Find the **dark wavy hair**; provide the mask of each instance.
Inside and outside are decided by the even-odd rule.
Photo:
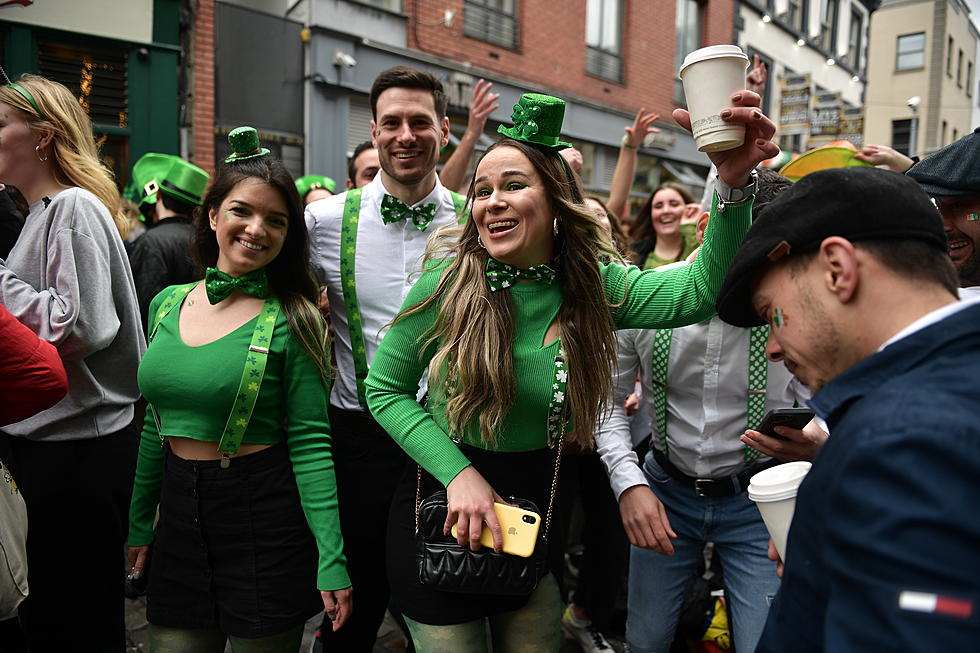
[[[685,203],[693,203],[695,200],[690,190],[680,183],[668,181],[660,184],[652,193],[636,214],[631,224],[629,235],[632,244],[644,241],[648,243],[651,252],[656,243],[656,233],[652,221],[652,206],[655,195],[660,191],[666,189],[672,189],[680,194]],[[642,265],[643,261],[633,261],[638,265]]]
[[[329,359],[325,323],[316,305],[320,290],[311,275],[309,257],[309,238],[304,218],[303,206],[292,177],[281,162],[269,155],[220,164],[201,206],[197,208],[196,230],[193,254],[201,269],[215,266],[218,258],[219,248],[216,236],[210,225],[209,210],[218,210],[221,204],[235,186],[246,179],[256,179],[269,185],[279,193],[287,207],[288,224],[282,250],[266,267],[270,287],[280,301],[291,330],[317,366],[324,383],[328,381],[331,369]]]

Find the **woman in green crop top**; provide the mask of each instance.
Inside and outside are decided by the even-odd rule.
[[[584,202],[579,184],[557,153],[564,102],[548,96],[524,95],[514,111],[515,128],[500,128],[507,137],[490,148],[478,164],[469,194],[473,216],[465,224],[438,231],[430,243],[421,274],[377,352],[366,381],[368,405],[377,420],[423,469],[421,497],[445,487],[449,505],[444,534],[457,525],[457,544],[477,550],[484,524],[491,530],[495,549],[501,551],[502,533],[492,504],[510,495],[534,501],[543,514],[549,503],[555,456],[548,449],[560,436],[562,410],[570,415],[565,440],[590,447],[600,405],[610,390],[615,329],[669,327],[697,322],[713,314],[714,297],[749,222],[751,201],[733,202],[716,209],[725,214],[710,222],[703,251],[693,265],[667,272],[643,271],[617,263],[599,264],[604,256],[619,260],[608,235]],[[414,552],[416,477],[414,468],[402,480],[388,518],[387,565],[394,606],[404,614],[418,651],[485,651],[488,625],[495,651],[558,651],[561,604],[554,571],[560,568],[561,546],[549,546],[549,570],[529,597],[451,594],[420,583]],[[745,146],[711,155],[723,179],[735,189],[748,186],[754,166],[775,153],[773,124],[758,111],[758,96],[747,91],[735,96],[725,119],[748,127]],[[418,382],[428,368],[429,403],[425,409],[415,401]],[[686,110],[674,117],[689,126]]]
[[[143,429],[130,512],[129,560],[133,577],[149,572],[147,607],[151,652],[194,651],[221,653],[229,639],[235,651],[293,653],[299,648],[306,619],[324,609],[339,629],[351,612],[351,590],[343,556],[326,410],[330,369],[324,324],[314,304],[319,293],[308,271],[308,243],[302,208],[293,180],[282,164],[261,148],[254,128],[239,128],[230,137],[235,153],[219,169],[198,218],[195,252],[206,273],[204,281],[165,289],[152,301],[148,324],[152,340],[139,369],[140,388],[150,405]],[[159,505],[159,522],[152,526]]]

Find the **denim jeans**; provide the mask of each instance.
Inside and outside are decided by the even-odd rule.
[[[752,653],[755,649],[766,620],[770,604],[779,587],[775,563],[767,559],[768,532],[755,505],[744,492],[731,497],[710,498],[697,496],[694,490],[672,479],[649,454],[645,460],[644,469],[650,488],[664,505],[672,528],[678,537],[672,541],[676,553],[667,556],[648,549],[631,547],[627,629],[627,641],[632,653],[668,653],[673,638],[687,582],[696,574],[705,541],[712,541],[723,565],[727,602],[735,645],[738,653]]]

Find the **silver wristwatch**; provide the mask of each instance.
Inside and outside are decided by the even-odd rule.
[[[741,204],[749,199],[756,193],[758,182],[758,174],[754,169],[750,174],[750,180],[748,184],[744,186],[735,188],[728,186],[720,177],[716,179],[716,190],[718,197],[718,212],[724,212],[724,206]]]

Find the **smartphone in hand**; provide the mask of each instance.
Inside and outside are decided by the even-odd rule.
[[[514,506],[495,502],[494,509],[502,529],[503,539],[502,550],[506,553],[522,557],[530,557],[534,550],[541,523],[541,517],[537,513]],[[480,542],[484,547],[493,548],[493,539],[492,534],[488,526],[484,523],[481,535]],[[455,523],[451,528],[452,537],[457,537],[457,527]]]
[[[790,439],[775,432],[774,427],[779,426],[785,426],[796,429],[801,429],[813,419],[814,412],[807,408],[783,408],[768,411],[758,426],[753,429],[771,437],[782,440],[786,440]]]

